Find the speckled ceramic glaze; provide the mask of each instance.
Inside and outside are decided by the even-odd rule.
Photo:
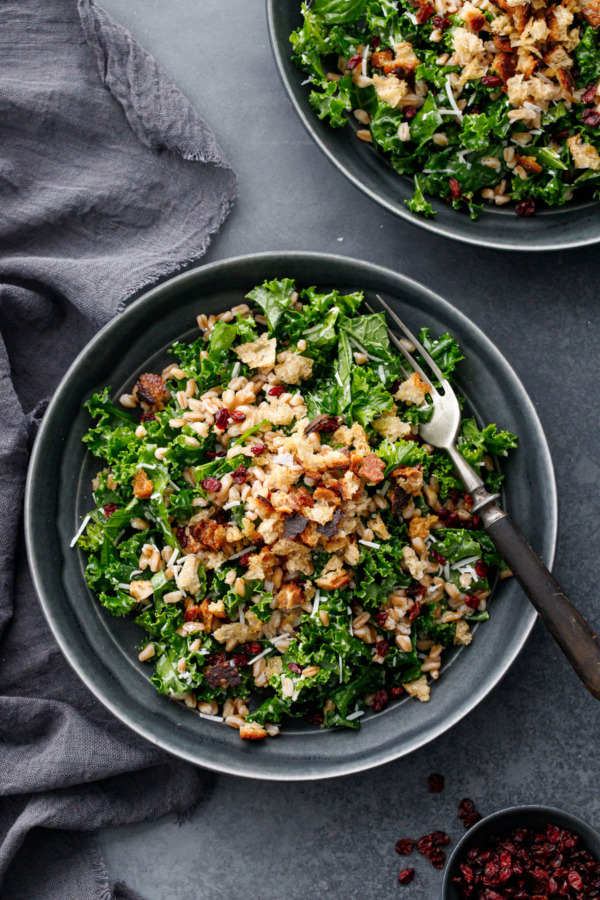
[[[480,419],[494,422],[519,434],[520,448],[507,463],[506,506],[548,566],[553,560],[557,523],[554,476],[547,446],[536,412],[516,375],[495,347],[465,316],[424,287],[396,273],[356,260],[310,253],[270,253],[237,258],[191,270],[151,290],[101,331],[77,358],[60,385],[45,416],[33,451],[26,495],[26,531],[31,568],[44,613],[65,656],[88,687],[117,717],[149,740],[184,759],[220,771],[252,777],[279,780],[314,779],[359,771],[400,757],[440,735],[474,708],[502,677],[523,646],[536,617],[514,580],[501,581],[491,604],[491,621],[477,627],[471,647],[448,652],[440,681],[433,686],[429,704],[405,698],[376,715],[366,715],[360,732],[322,731],[302,721],[285,723],[280,737],[255,745],[241,742],[236,730],[208,720],[156,693],[150,681],[151,667],[138,662],[136,648],[142,633],[131,620],[112,617],[95,599],[84,582],[85,554],[68,546],[84,515],[92,506],[91,481],[100,464],[87,453],[81,440],[91,421],[82,405],[93,392],[108,384],[116,396],[131,388],[142,371],[161,371],[169,358],[166,351],[173,341],[195,338],[197,313],[217,313],[237,304],[252,287],[267,278],[293,277],[299,286],[317,285],[321,289],[364,290],[368,298],[380,292],[410,327],[430,326],[434,335],[449,331],[458,339],[466,357],[458,376],[459,389]]]
[[[600,203],[591,200],[569,203],[561,207],[543,209],[530,218],[518,218],[511,206],[486,208],[475,222],[440,199],[427,197],[438,214],[430,220],[410,212],[404,202],[412,197],[414,190],[413,179],[400,176],[372,146],[357,139],[353,133],[359,127],[352,118],[345,128],[334,129],[325,121],[320,120],[309,102],[310,87],[305,84],[307,74],[300,71],[291,60],[292,50],[288,37],[301,23],[300,0],[266,0],[270,38],[279,73],[292,104],[309,134],[324,153],[354,185],[387,210],[429,231],[471,244],[499,249],[533,251],[554,250],[593,244],[600,241]],[[330,202],[335,205],[335,192],[332,184]]]

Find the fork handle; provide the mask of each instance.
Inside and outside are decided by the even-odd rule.
[[[509,566],[520,585],[579,677],[596,699],[600,699],[600,641],[595,632],[569,599],[510,517],[494,505],[482,512],[486,530],[500,554]]]

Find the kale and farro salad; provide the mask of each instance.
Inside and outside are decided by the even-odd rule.
[[[357,137],[379,148],[397,173],[414,177],[415,192],[407,207],[428,218],[436,214],[426,196],[439,197],[477,217],[485,201],[500,207],[514,200],[517,215],[532,216],[538,200],[552,207],[570,201],[576,193],[597,196],[600,180],[600,0],[345,0],[317,0],[302,4],[303,25],[291,35],[294,62],[309,75],[311,104],[320,118],[339,128],[346,124],[350,110],[358,122]]]
[[[73,541],[88,554],[86,581],[103,606],[116,616],[131,614],[145,633],[138,657],[154,667],[152,681],[158,690],[208,718],[237,727],[243,739],[258,740],[276,734],[284,716],[305,717],[316,725],[357,727],[368,706],[377,711],[404,693],[428,701],[431,681],[439,677],[443,648],[471,643],[471,624],[488,618],[487,604],[495,572],[508,575],[445,454],[422,442],[417,427],[431,415],[430,386],[415,372],[408,373],[391,347],[383,313],[360,314],[363,294],[297,288],[292,278],[257,285],[243,303],[217,316],[198,315],[199,338],[172,346],[173,362],[160,373],[144,373],[116,406],[107,387],[85,404],[95,422],[83,439],[91,452],[105,462],[93,482],[94,505]],[[490,454],[506,455],[517,443],[514,435],[491,424],[482,429],[465,413],[459,441],[464,458],[485,471],[489,488],[497,491],[502,479]],[[435,338],[424,328],[419,336],[448,378],[463,357],[449,333]]]

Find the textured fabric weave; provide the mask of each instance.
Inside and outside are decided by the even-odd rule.
[[[123,885],[111,886],[91,833],[101,827],[143,820],[171,811],[182,815],[201,797],[205,774],[167,756],[126,729],[97,702],[69,668],[50,635],[34,593],[24,553],[21,506],[30,445],[47,400],[70,362],[95,331],[110,319],[135,292],[201,256],[229,212],[235,193],[235,178],[211,131],[168,77],[122,28],[90,0],[5,0],[0,6],[0,493],[3,539],[0,549],[0,891],[3,900],[132,900],[136,896]]]

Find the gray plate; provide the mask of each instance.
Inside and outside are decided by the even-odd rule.
[[[117,717],[149,740],[187,760],[219,771],[274,780],[316,779],[363,770],[409,753],[442,733],[473,709],[503,676],[525,642],[537,616],[512,579],[501,582],[493,600],[491,622],[477,628],[471,648],[447,653],[442,678],[433,688],[431,702],[424,704],[406,698],[376,715],[366,715],[359,733],[345,731],[323,732],[297,720],[285,725],[281,736],[257,745],[242,743],[234,729],[203,719],[179,704],[157,694],[150,682],[151,668],[138,662],[136,648],[142,633],[131,621],[112,617],[89,593],[83,578],[84,554],[68,546],[83,516],[92,506],[91,479],[99,467],[80,441],[91,421],[81,405],[93,392],[110,383],[114,396],[130,389],[141,371],[161,371],[167,360],[166,350],[174,340],[195,337],[195,315],[216,313],[240,302],[250,288],[268,278],[293,276],[299,284],[346,290],[364,289],[368,298],[378,291],[388,299],[411,327],[430,326],[436,335],[448,330],[458,338],[467,359],[460,367],[459,387],[481,420],[492,421],[519,434],[521,448],[508,463],[506,501],[520,527],[549,565],[553,560],[557,523],[555,484],[548,448],[534,408],[512,369],[486,337],[458,311],[425,288],[391,271],[351,259],[307,253],[270,253],[237,258],[189,271],[151,290],[106,327],[85,348],[62,381],[45,416],[33,452],[27,486],[25,520],[30,563],[43,610],[65,656],[88,687]]]
[[[359,126],[352,117],[344,128],[335,129],[319,119],[309,102],[310,85],[302,85],[307,75],[298,70],[291,60],[292,50],[288,35],[301,24],[300,0],[266,0],[268,24],[272,46],[279,73],[292,104],[309,134],[324,153],[354,185],[387,210],[429,231],[471,244],[509,250],[555,250],[592,244],[600,241],[600,212],[597,201],[575,201],[562,207],[542,209],[531,218],[520,218],[515,215],[513,205],[486,208],[475,223],[467,215],[456,211],[443,200],[428,198],[438,214],[431,220],[410,212],[403,202],[412,196],[414,187],[412,179],[398,175],[380,154],[369,144],[359,141],[353,133]],[[336,202],[333,192],[329,201]]]

